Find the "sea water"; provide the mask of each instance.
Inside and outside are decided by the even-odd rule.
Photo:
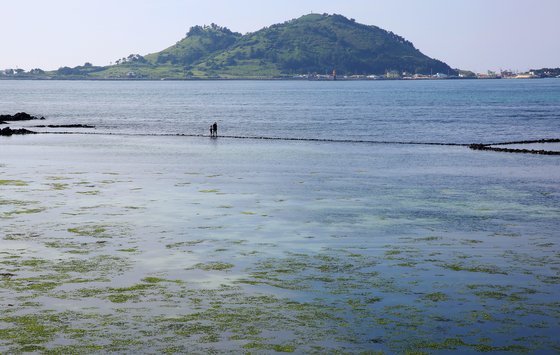
[[[346,81],[334,82],[278,81],[131,82],[61,81],[0,81],[0,106],[4,113],[23,111],[49,118],[48,124],[77,123],[95,125],[97,132],[165,134],[209,134],[209,124],[218,121],[220,134],[243,136],[269,136],[276,137],[459,143],[489,143],[546,138],[560,131],[560,80],[490,80],[396,81]]]
[[[466,147],[380,143],[375,142],[490,143],[559,137],[560,80],[449,81],[417,82],[271,82],[267,81],[195,82],[63,82],[0,81],[0,114],[24,111],[47,119],[9,125],[94,124],[94,129],[29,128],[37,131],[81,133],[3,137],[0,141],[0,305],[0,351],[109,352],[294,352],[471,353],[475,351],[549,353],[559,352],[560,214],[560,162],[557,157],[472,151]],[[220,135],[337,140],[344,142],[241,139],[201,137],[216,120]]]

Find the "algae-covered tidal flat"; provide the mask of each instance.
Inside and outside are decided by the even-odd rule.
[[[560,353],[560,252],[558,231],[560,227],[560,168],[555,158],[535,156],[508,156],[470,151],[461,147],[368,145],[330,143],[241,141],[175,137],[65,136],[46,135],[3,141],[0,171],[0,353],[292,353],[446,354],[451,352],[536,353]]]

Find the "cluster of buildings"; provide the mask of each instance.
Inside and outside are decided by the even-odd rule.
[[[517,73],[510,70],[503,70],[498,73],[490,70],[485,73],[477,73],[476,76],[477,79],[531,79],[540,78],[542,77],[533,71],[521,73]]]
[[[371,74],[365,75],[366,74],[344,75],[336,75],[335,71],[331,74],[306,74],[296,75],[292,77],[293,79],[316,80],[417,80],[440,79],[446,79],[459,78],[458,76],[454,76],[441,73],[437,73],[432,75],[416,74],[406,73],[408,72],[389,71],[382,75]]]
[[[531,79],[547,77],[553,77],[560,78],[560,75],[544,75],[540,72],[532,71],[520,73],[507,70],[498,72],[490,71],[486,73],[476,73],[469,71],[460,71],[456,74],[437,73],[428,75],[424,74],[414,74],[405,72],[393,71],[388,71],[382,75],[368,74],[370,75],[345,75],[337,76],[336,71],[333,71],[332,74],[306,74],[296,75],[292,77],[293,79],[314,80],[426,80],[449,79]]]

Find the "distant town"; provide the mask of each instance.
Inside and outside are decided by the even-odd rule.
[[[498,72],[488,70],[486,73],[478,73],[462,70],[456,70],[458,74],[454,75],[442,73],[437,73],[429,75],[421,74],[414,74],[405,72],[393,71],[388,71],[383,75],[376,75],[372,74],[366,75],[349,75],[337,76],[336,70],[329,74],[312,74],[296,75],[292,77],[295,79],[321,80],[426,80],[449,79],[528,79],[551,78],[560,78],[560,68],[542,68],[544,69],[532,70],[525,72],[516,72],[509,70],[505,70]]]
[[[525,72],[518,72],[510,70],[504,70],[497,72],[488,70],[486,73],[477,73],[470,71],[456,69],[456,74],[448,74],[439,72],[432,74],[416,74],[392,70],[380,75],[372,74],[337,75],[336,70],[323,74],[313,73],[290,75],[283,75],[265,76],[245,78],[241,77],[237,78],[223,77],[219,75],[205,79],[221,80],[239,79],[286,80],[434,80],[457,79],[529,79],[552,78],[560,78],[560,68],[545,68],[541,69],[535,69]],[[37,68],[27,71],[20,69],[8,69],[0,70],[0,80],[200,80],[201,78],[186,77],[182,78],[164,79],[138,75],[132,71],[120,76],[102,77],[93,78],[66,74],[66,68],[62,68],[52,71],[46,71]],[[84,66],[87,67],[89,63]]]

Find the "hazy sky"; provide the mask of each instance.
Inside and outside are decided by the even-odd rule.
[[[146,54],[159,51],[180,40],[191,26],[215,23],[241,33],[252,32],[269,25],[291,19],[309,13],[336,13],[354,18],[360,23],[375,25],[403,36],[428,56],[445,61],[452,67],[480,71],[501,69],[524,70],[535,68],[560,66],[560,0],[285,0],[279,1],[255,0],[48,0],[3,0],[0,4],[0,68],[53,69],[63,66],[76,66],[88,61],[96,65],[106,65],[132,53]]]

